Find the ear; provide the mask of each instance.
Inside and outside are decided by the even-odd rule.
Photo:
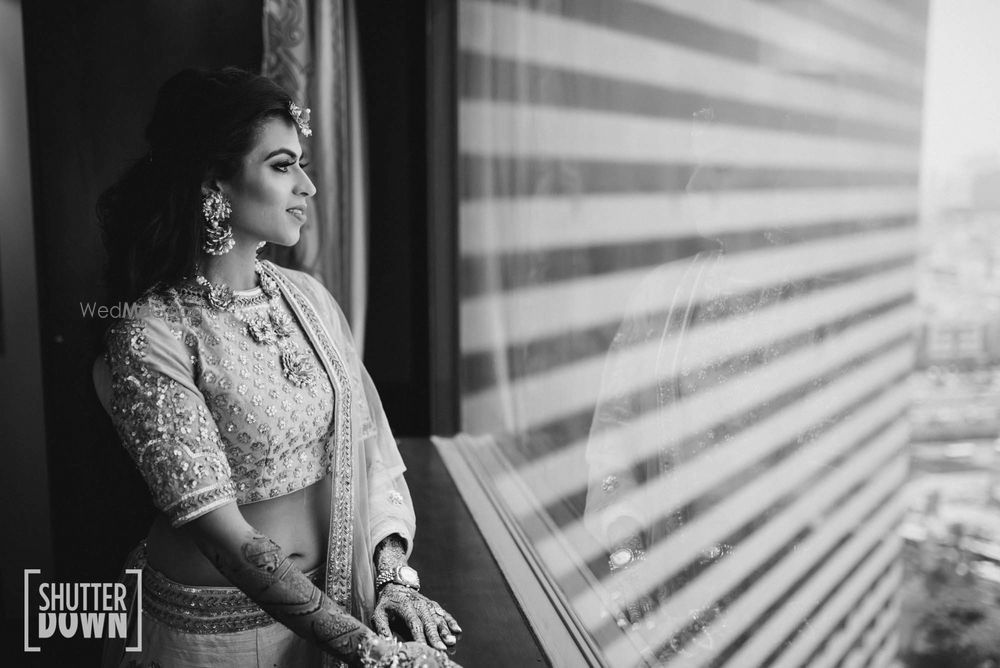
[[[212,192],[222,192],[222,188],[218,181],[213,179],[207,179],[201,183],[200,191],[202,196],[206,195]]]
[[[223,183],[221,179],[219,179],[215,173],[211,172],[203,179],[200,190],[202,195],[206,195],[212,192],[224,192]]]

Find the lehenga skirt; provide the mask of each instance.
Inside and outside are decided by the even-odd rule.
[[[110,640],[105,644],[103,668],[216,668],[299,667],[322,666],[322,652],[312,643],[300,637],[270,616],[237,587],[183,585],[169,579],[146,562],[145,543],[141,543],[129,556],[125,568],[142,569],[142,612],[140,625],[134,587],[127,594],[130,603],[129,638],[121,640]],[[322,587],[322,567],[305,574]],[[138,645],[142,651],[126,651],[126,646],[133,647]]]

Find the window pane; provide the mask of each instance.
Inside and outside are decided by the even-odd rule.
[[[926,7],[922,2],[714,1],[464,0],[460,4],[460,321],[463,431],[478,438],[462,441],[559,615],[591,659],[614,666],[890,665],[895,656],[901,568],[898,528],[903,514],[909,433],[907,381],[914,365],[916,310],[914,294]],[[976,345],[961,338],[934,345]]]

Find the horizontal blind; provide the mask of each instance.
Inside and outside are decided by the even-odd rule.
[[[491,484],[572,616],[614,666],[639,645],[647,663],[674,666],[890,665],[894,659],[899,577],[897,527],[907,444],[905,380],[913,364],[915,230],[927,3],[883,0],[461,0],[459,7],[459,293],[462,428],[467,433],[493,435],[490,461],[504,461]],[[656,601],[649,621],[622,633],[609,609],[608,537],[598,507],[605,503],[640,523],[647,559],[629,572],[635,586]]]

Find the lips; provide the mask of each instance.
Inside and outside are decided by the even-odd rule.
[[[302,222],[306,222],[306,213],[304,207],[294,207],[286,210],[295,217]]]

